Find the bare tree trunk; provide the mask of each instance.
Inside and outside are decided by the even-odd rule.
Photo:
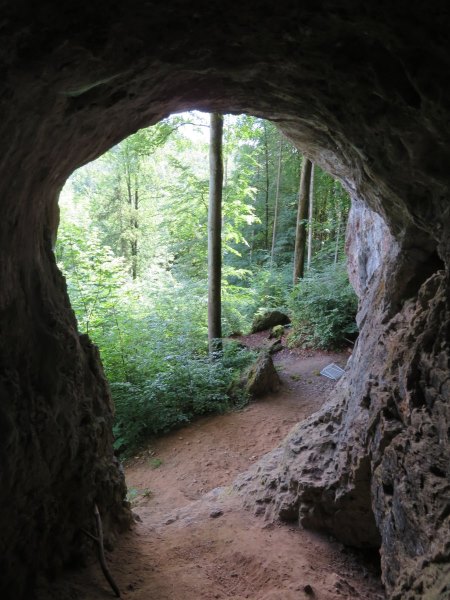
[[[334,264],[337,264],[338,258],[339,242],[341,223],[341,214],[339,211],[338,218],[338,224],[336,236],[335,255],[334,260]]]
[[[134,199],[134,213],[132,219],[132,225],[134,229],[132,233],[131,249],[132,269],[132,277],[134,281],[137,278],[138,264],[138,233],[139,221],[138,217],[139,205],[139,192],[137,186],[137,182],[135,182]]]
[[[210,117],[210,145],[209,152],[210,174],[208,224],[208,332],[209,348],[211,353],[220,346],[221,330],[221,276],[222,258],[221,254],[222,198],[223,176],[222,141],[223,131],[223,115],[212,113]]]
[[[278,166],[276,186],[275,206],[274,211],[274,216],[273,229],[271,254],[270,265],[271,269],[273,264],[274,259],[276,238],[278,217],[279,207],[279,195],[281,175],[282,153],[282,139],[280,134],[279,145]]]
[[[310,160],[304,157],[304,159],[300,181],[298,210],[294,256],[294,261],[293,284],[295,285],[299,278],[303,278],[304,274],[305,251],[306,245],[306,221],[308,217],[309,198],[312,164]]]
[[[133,194],[132,189],[131,174],[128,166],[126,166],[126,177],[127,197],[127,201],[130,208],[129,225],[132,230],[131,233],[131,239],[129,240],[130,256],[132,280],[135,280],[137,276],[137,237],[135,237],[137,232],[133,231],[137,225],[137,212],[135,217],[134,211],[138,209],[138,200],[136,195],[133,203]]]
[[[307,269],[309,270],[311,265],[312,251],[312,244],[313,222],[314,196],[314,164],[312,164],[311,173],[310,193],[309,198],[309,211],[308,234],[308,241],[307,264]]]
[[[268,251],[269,247],[269,187],[270,183],[269,178],[269,155],[268,148],[267,129],[265,121],[264,124],[264,132],[265,154],[265,250]]]

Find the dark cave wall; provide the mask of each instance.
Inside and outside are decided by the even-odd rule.
[[[112,451],[112,407],[108,389],[96,349],[87,338],[77,333],[75,319],[67,299],[64,280],[56,267],[53,255],[48,244],[42,245],[42,255],[27,259],[26,267],[13,262],[10,268],[15,273],[9,295],[5,295],[5,285],[0,295],[2,306],[0,354],[0,451],[1,473],[0,519],[2,534],[0,540],[0,587],[3,597],[34,597],[36,572],[43,569],[49,573],[56,572],[67,561],[79,560],[86,550],[87,539],[80,532],[81,527],[93,531],[93,506],[97,503],[105,521],[105,526],[109,540],[130,522],[124,501],[125,491],[124,479]]]
[[[390,589],[395,588],[394,598],[415,598],[428,591],[429,597],[444,598],[450,594],[450,464],[449,460],[450,444],[450,301],[448,273],[442,270],[431,277],[421,286],[418,296],[406,301],[400,312],[391,320],[383,342],[386,352],[386,359],[380,370],[378,378],[369,384],[366,397],[369,403],[368,448],[372,455],[372,491],[374,509],[384,544],[382,548],[382,563],[385,581]]]
[[[83,552],[78,529],[90,527],[93,504],[97,500],[111,535],[127,522],[123,478],[112,454],[110,398],[96,351],[85,337],[79,337],[64,285],[50,249],[55,223],[55,199],[68,174],[141,126],[151,124],[172,111],[193,108],[254,113],[274,120],[308,156],[341,178],[353,195],[384,216],[392,236],[386,246],[381,266],[363,291],[360,314],[361,334],[349,373],[324,413],[303,425],[298,434],[317,432],[305,445],[288,442],[281,465],[285,471],[272,505],[312,526],[327,528],[346,541],[364,545],[382,542],[384,577],[390,591],[405,586],[414,598],[437,586],[448,573],[448,474],[441,463],[449,464],[448,365],[449,349],[448,308],[450,136],[448,100],[450,90],[449,15],[440,3],[364,5],[351,1],[312,3],[269,2],[223,3],[169,1],[163,4],[139,1],[56,5],[45,0],[38,4],[6,3],[0,30],[1,113],[0,218],[0,391],[1,512],[0,573],[3,589],[19,598],[37,570],[56,570],[59,564]],[[359,518],[367,527],[348,529],[345,525]],[[421,469],[409,466],[414,455]]]

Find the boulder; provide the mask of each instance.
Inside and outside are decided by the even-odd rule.
[[[283,325],[277,325],[272,328],[272,329],[269,336],[269,339],[278,339],[282,337],[284,335],[285,329]]]
[[[258,357],[254,364],[244,373],[239,383],[239,388],[244,389],[252,399],[262,397],[268,393],[277,391],[281,385],[281,381],[277,372],[274,366],[272,358],[269,353],[263,352]]]
[[[271,310],[260,314],[256,314],[253,320],[251,332],[254,333],[272,328],[279,325],[285,325],[290,323],[290,318],[284,313],[278,310]]]

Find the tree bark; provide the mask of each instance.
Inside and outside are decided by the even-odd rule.
[[[274,211],[274,218],[273,227],[272,242],[271,255],[270,266],[272,267],[274,259],[276,239],[278,217],[279,207],[279,196],[281,175],[282,153],[282,139],[280,133],[279,145],[278,166],[276,186],[275,206]]]
[[[339,247],[339,243],[341,224],[341,214],[339,211],[338,216],[338,223],[336,235],[335,250],[334,264],[337,264],[338,258]]]
[[[136,181],[135,185],[134,196],[134,204],[133,208],[134,210],[132,220],[132,228],[133,226],[131,245],[132,276],[133,280],[137,279],[138,263],[138,233],[139,221],[138,217],[139,205],[139,193]]]
[[[312,253],[312,244],[313,222],[314,198],[314,165],[312,162],[311,173],[311,178],[309,200],[309,208],[308,231],[308,240],[307,263],[307,269],[309,270],[311,265]]]
[[[268,251],[269,247],[269,188],[270,184],[269,175],[269,153],[268,149],[267,128],[265,121],[263,124],[264,128],[264,137],[265,159],[265,238],[265,250]]]
[[[223,126],[223,115],[212,113],[210,117],[210,141],[209,156],[210,174],[209,197],[208,226],[208,332],[209,348],[211,353],[220,347],[221,329],[221,275],[222,259],[221,242],[222,208],[223,168],[222,148]]]
[[[306,221],[308,217],[309,199],[309,194],[311,179],[312,164],[310,160],[304,157],[303,166],[300,181],[298,211],[297,216],[296,237],[295,241],[294,260],[293,285],[297,283],[298,279],[303,278],[304,274],[305,253],[306,245]]]

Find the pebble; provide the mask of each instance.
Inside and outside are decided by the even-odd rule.
[[[210,516],[211,518],[215,518],[219,517],[223,515],[223,511],[219,509],[215,509],[210,512]]]

